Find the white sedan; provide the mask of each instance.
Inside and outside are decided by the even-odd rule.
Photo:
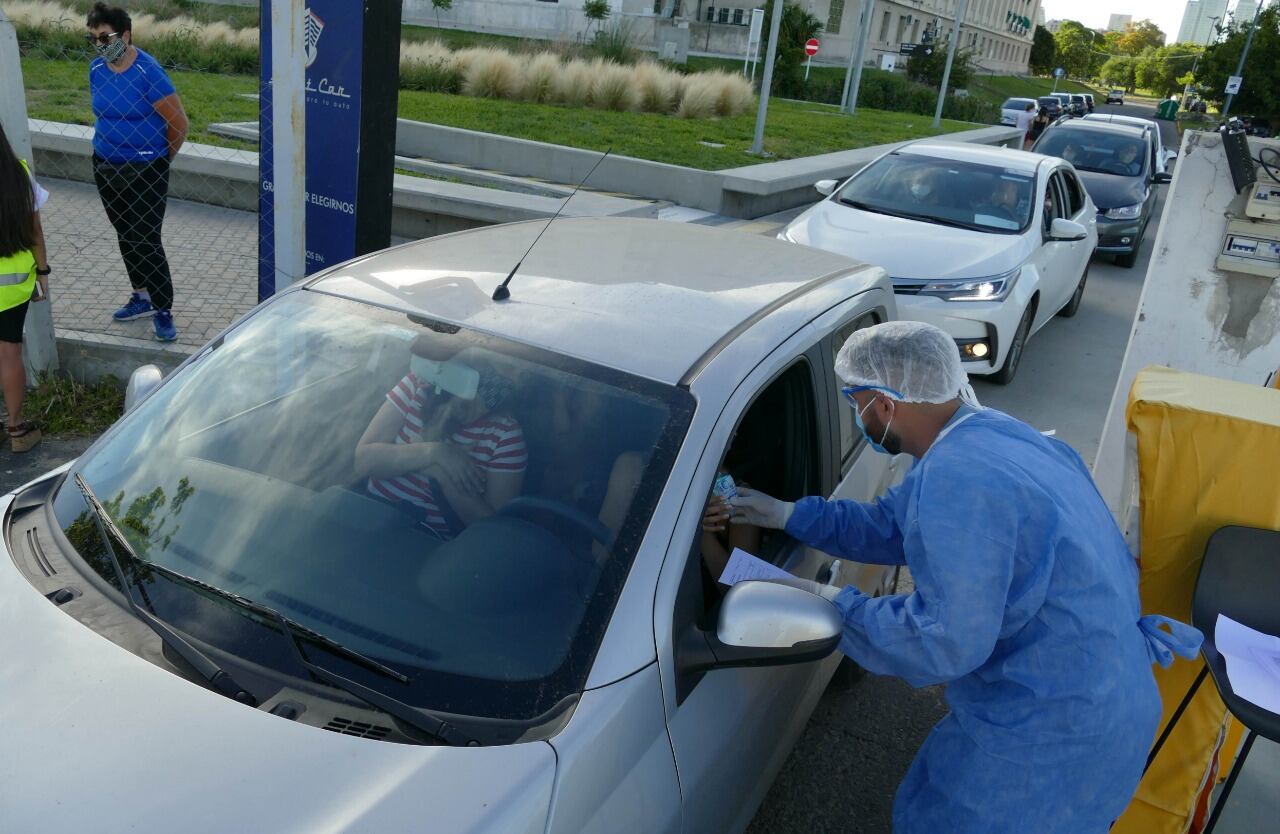
[[[1013,380],[1027,339],[1056,315],[1073,316],[1079,308],[1086,283],[1089,259],[1097,243],[1096,210],[1071,165],[1061,159],[1014,150],[948,142],[918,142],[884,154],[842,184],[830,179],[816,183],[817,190],[828,197],[796,218],[778,236],[783,239],[847,255],[884,267],[892,278],[901,318],[925,321],[941,327],[955,338],[967,372],[1003,383]]]

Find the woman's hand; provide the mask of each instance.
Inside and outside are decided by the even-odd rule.
[[[432,470],[455,487],[457,491],[472,495],[484,495],[487,485],[486,476],[465,449],[449,443],[440,442],[421,444],[428,447],[425,453],[427,464],[424,468]]]
[[[702,520],[702,530],[707,533],[716,533],[725,531],[729,522],[731,511],[727,502],[719,495],[711,497],[704,512]]]

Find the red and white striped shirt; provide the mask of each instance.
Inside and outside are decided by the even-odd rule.
[[[460,428],[449,438],[449,442],[464,448],[485,472],[522,472],[526,469],[528,457],[522,429],[517,421],[510,417],[490,414]],[[445,538],[451,536],[449,525],[426,476],[419,473],[407,473],[398,477],[369,479],[368,489],[374,494],[393,501],[404,501],[424,509],[424,522]],[[425,389],[416,376],[408,374],[387,394],[387,398],[405,419],[395,439],[396,444],[418,442],[421,438]]]

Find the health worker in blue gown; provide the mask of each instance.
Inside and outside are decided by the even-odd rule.
[[[949,713],[931,732],[899,788],[893,810],[895,833],[982,832],[1100,834],[1123,812],[1137,786],[1162,710],[1150,664],[1194,655],[1202,636],[1190,626],[1161,617],[1141,617],[1134,560],[1081,458],[1070,447],[1003,413],[976,404],[951,336],[925,323],[892,322],[858,331],[844,345],[835,364],[845,397],[872,449],[917,459],[902,483],[871,504],[808,497],[792,504],[744,488],[733,502],[734,521],[784,530],[795,539],[844,559],[908,567],[916,585],[913,593],[873,598],[853,587],[825,591],[844,616],[841,651],[871,672],[899,676],[914,686],[945,684]]]

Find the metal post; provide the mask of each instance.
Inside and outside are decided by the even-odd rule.
[[[967,9],[967,0],[959,0],[956,16],[956,23],[952,38],[948,48],[948,52],[934,117],[932,124],[933,128],[939,128],[947,90],[952,65],[958,41],[959,41],[964,19]]]
[[[19,50],[14,26],[0,8],[0,119],[7,138],[17,156],[27,161],[34,173],[36,169],[31,146]],[[58,362],[51,312],[52,300],[29,305],[23,339],[23,359],[29,385],[34,385],[38,375],[56,369]],[[56,295],[56,274],[50,284],[50,297]],[[52,262],[50,266],[56,269],[58,265]]]
[[[784,0],[774,0],[773,13],[770,25],[770,42],[766,55],[764,71],[761,86],[760,98],[753,142],[750,152],[757,155],[763,153],[763,145],[768,103],[778,43]]]
[[[874,0],[865,0],[866,4],[867,14],[859,35],[859,40],[853,64],[853,77],[848,90],[846,111],[851,114],[855,113],[865,55],[866,46],[869,40],[869,35],[873,20]]]
[[[1251,26],[1234,75],[1238,77],[1242,76],[1246,58],[1250,49],[1261,13],[1267,0],[1260,0],[1257,7]],[[1234,94],[1228,94],[1222,111],[1221,116],[1224,121],[1228,118]]]
[[[273,175],[275,285],[277,293],[305,276],[306,270],[305,210],[305,67],[304,33],[305,0],[271,0],[271,52]]]

